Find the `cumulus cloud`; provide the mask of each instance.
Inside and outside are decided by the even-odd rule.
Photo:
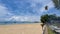
[[[40,19],[40,17],[36,16],[11,16],[13,17],[9,18],[9,21],[15,21],[13,20],[18,21],[39,21]]]
[[[7,19],[5,18],[10,16],[12,15],[7,11],[9,11],[8,8],[7,8],[2,4],[0,4],[0,21]]]
[[[46,12],[52,8],[54,8],[54,4],[53,4],[52,0],[30,0],[31,6],[34,10],[36,10],[38,14],[40,14],[44,12]],[[45,10],[45,6],[48,6],[48,10]],[[38,5],[36,4],[38,4],[38,2],[40,7],[38,8],[37,9]]]
[[[46,12],[50,9],[54,7],[54,5],[52,1],[51,1],[48,3],[43,5],[42,9],[41,7],[40,10],[42,12]],[[45,10],[45,6],[48,6],[48,10]]]
[[[32,5],[31,6],[39,15],[43,14],[43,13],[48,11],[53,8],[54,8],[54,4],[53,4],[52,0],[30,0]],[[45,6],[48,6],[48,10],[45,10]],[[38,8],[37,9],[38,5],[37,7],[38,2],[40,7]]]
[[[7,8],[1,5],[0,6],[0,16],[3,16],[7,14]]]
[[[5,19],[9,21],[10,20],[23,21],[35,21],[33,20],[38,21],[39,21],[40,17],[38,17],[44,13],[42,12],[47,12],[45,9],[46,4],[48,7],[48,9],[50,9],[54,7],[54,6],[51,0],[8,0],[10,1],[6,0],[4,2],[4,3],[3,2],[3,1],[1,0],[1,4],[2,2],[4,4],[6,5],[4,5],[0,4],[0,17],[4,17],[7,15],[11,17]],[[5,6],[6,6],[6,7],[5,8]],[[8,9],[9,9],[9,10],[8,11]],[[14,16],[11,16],[12,15]],[[21,16],[22,15],[24,16]],[[27,15],[29,16],[26,16]],[[37,17],[37,15],[38,15],[38,16]],[[1,18],[1,19],[2,19],[3,18]]]
[[[10,11],[14,14],[30,14],[28,15],[34,14],[32,15],[36,14],[39,14],[43,12],[45,12],[44,9],[45,5],[46,5],[51,2],[51,0],[42,0],[44,1],[40,0],[8,0],[10,1],[7,0],[3,2],[5,3],[3,4],[7,4],[6,5],[10,10],[14,10],[15,11]],[[49,4],[49,5],[50,5],[51,4]]]

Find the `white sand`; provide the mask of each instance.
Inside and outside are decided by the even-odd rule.
[[[36,23],[32,24],[18,24],[6,25],[0,25],[0,34],[42,34],[42,30],[41,23]]]

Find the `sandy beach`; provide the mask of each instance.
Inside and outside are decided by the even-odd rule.
[[[31,24],[17,24],[5,25],[0,25],[0,34],[42,34],[42,30],[41,23],[35,23]]]

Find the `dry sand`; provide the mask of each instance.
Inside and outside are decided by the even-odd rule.
[[[41,23],[36,23],[32,24],[18,24],[6,25],[0,25],[0,34],[42,34],[42,30]]]

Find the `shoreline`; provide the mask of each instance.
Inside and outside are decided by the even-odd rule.
[[[37,23],[10,23],[12,24],[9,23],[7,24],[0,24],[1,25],[10,25],[21,24],[39,24]]]

